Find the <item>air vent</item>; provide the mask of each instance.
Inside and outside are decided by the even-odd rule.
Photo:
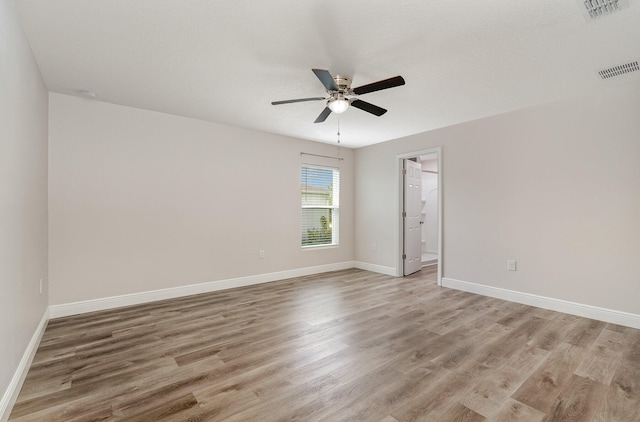
[[[604,16],[609,15],[629,6],[628,0],[578,0],[584,7],[583,12],[584,10],[585,19],[592,20]]]
[[[599,70],[596,72],[600,77],[602,79],[608,79],[622,75],[627,73],[639,71],[640,69],[638,60],[636,60],[631,62]]]

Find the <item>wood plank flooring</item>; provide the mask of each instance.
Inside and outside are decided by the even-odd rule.
[[[75,316],[50,321],[11,416],[10,421],[357,421],[640,421],[640,330],[623,327],[435,286],[435,265],[407,278],[395,278],[355,269]]]

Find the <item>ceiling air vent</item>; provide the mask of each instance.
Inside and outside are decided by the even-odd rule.
[[[628,0],[578,0],[583,6],[584,15],[586,20],[592,20],[607,15],[609,15],[629,6]]]
[[[633,72],[640,71],[639,61],[637,60],[631,62],[599,70],[596,72],[600,77],[602,79],[608,79],[628,73]]]

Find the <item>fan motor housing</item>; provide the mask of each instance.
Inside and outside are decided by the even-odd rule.
[[[346,89],[350,89],[352,81],[351,77],[342,75],[336,75],[333,77],[336,84],[340,90]]]

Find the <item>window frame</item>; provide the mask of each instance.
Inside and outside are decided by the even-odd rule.
[[[300,184],[301,188],[300,193],[301,197],[300,208],[300,235],[299,240],[301,248],[305,250],[312,249],[338,247],[340,243],[339,241],[340,187],[340,168],[332,166],[304,163],[300,165]],[[308,187],[314,187],[311,183],[318,183],[319,179],[312,178],[310,184],[308,169],[327,171],[331,171],[331,185],[326,190],[331,192],[327,199],[329,203],[325,204],[315,203],[305,203],[305,194],[309,194]],[[321,219],[321,226],[326,224],[331,231],[331,242],[310,243],[308,239],[305,241],[304,233],[306,229],[310,235],[310,230],[320,231],[327,230],[327,227],[317,227],[309,225],[309,217],[305,215],[305,210],[329,210],[329,222],[323,223]],[[322,195],[322,187],[316,186],[316,193]]]

